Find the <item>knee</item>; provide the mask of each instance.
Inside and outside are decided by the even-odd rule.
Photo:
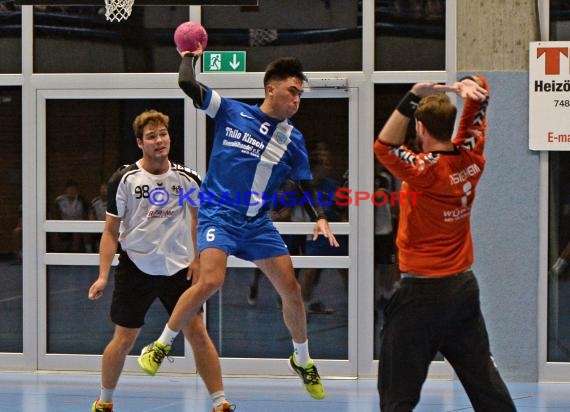
[[[198,292],[206,299],[208,298],[216,292],[222,287],[223,283],[223,278],[219,279],[218,277],[212,276],[201,276],[199,282],[194,286]]]
[[[303,302],[301,286],[296,280],[294,280],[286,285],[282,291],[282,299],[286,299],[290,301],[301,303]]]
[[[122,335],[115,335],[108,346],[113,348],[117,351],[121,353],[128,354],[132,349],[134,345],[136,337],[132,337],[129,335],[124,336]]]
[[[194,345],[200,345],[202,346],[210,340],[208,333],[204,324],[202,316],[199,314],[194,316],[184,329],[183,331],[186,338],[194,348]]]

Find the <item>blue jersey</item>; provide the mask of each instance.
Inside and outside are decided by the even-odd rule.
[[[261,111],[258,105],[249,105],[239,101],[222,97],[214,90],[208,88],[201,110],[215,120],[215,131],[212,151],[210,156],[207,174],[202,184],[201,191],[200,215],[214,216],[220,208],[232,210],[243,216],[251,217],[267,211],[270,207],[278,190],[288,177],[295,181],[312,179],[308,158],[303,136],[287,119],[282,121],[270,117]]]

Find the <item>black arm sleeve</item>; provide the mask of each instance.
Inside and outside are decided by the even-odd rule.
[[[317,194],[310,180],[302,180],[297,183],[299,190],[303,193],[308,193],[313,202],[304,202],[305,209],[313,221],[317,221],[321,219],[327,219],[326,215],[321,205],[319,204]]]
[[[198,57],[191,54],[186,54],[182,59],[179,69],[179,81],[178,79],[179,86],[184,92],[187,95],[192,99],[195,107],[199,108],[202,106],[206,92],[205,86],[196,80],[195,66],[198,59]]]

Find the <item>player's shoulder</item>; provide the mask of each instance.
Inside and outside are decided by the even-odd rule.
[[[258,117],[255,110],[256,106],[233,98],[221,97],[222,105],[224,109],[228,114],[228,115],[240,117],[242,120],[253,119]]]
[[[292,129],[289,137],[291,141],[295,143],[295,145],[303,147],[306,147],[306,145],[303,133],[298,129],[290,122],[289,123],[292,127]]]
[[[434,151],[436,152],[423,152],[418,154],[418,159],[424,161],[429,165],[433,165],[437,164],[440,160],[441,156],[440,152]],[[455,148],[454,150],[454,154],[457,154]]]
[[[109,180],[109,184],[117,184],[122,181],[126,181],[127,177],[140,171],[140,170],[136,163],[131,164],[126,164],[119,167],[113,174]]]
[[[171,162],[171,170],[176,173],[185,178],[195,182],[196,184],[201,185],[202,178],[199,173],[195,170],[178,163]]]

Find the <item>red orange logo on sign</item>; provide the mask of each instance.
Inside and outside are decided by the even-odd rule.
[[[537,50],[537,58],[539,58],[543,55],[545,55],[545,74],[550,75],[560,75],[560,56],[563,55],[568,58],[569,52],[568,48],[564,47],[554,47],[550,48],[542,47],[538,47]]]

